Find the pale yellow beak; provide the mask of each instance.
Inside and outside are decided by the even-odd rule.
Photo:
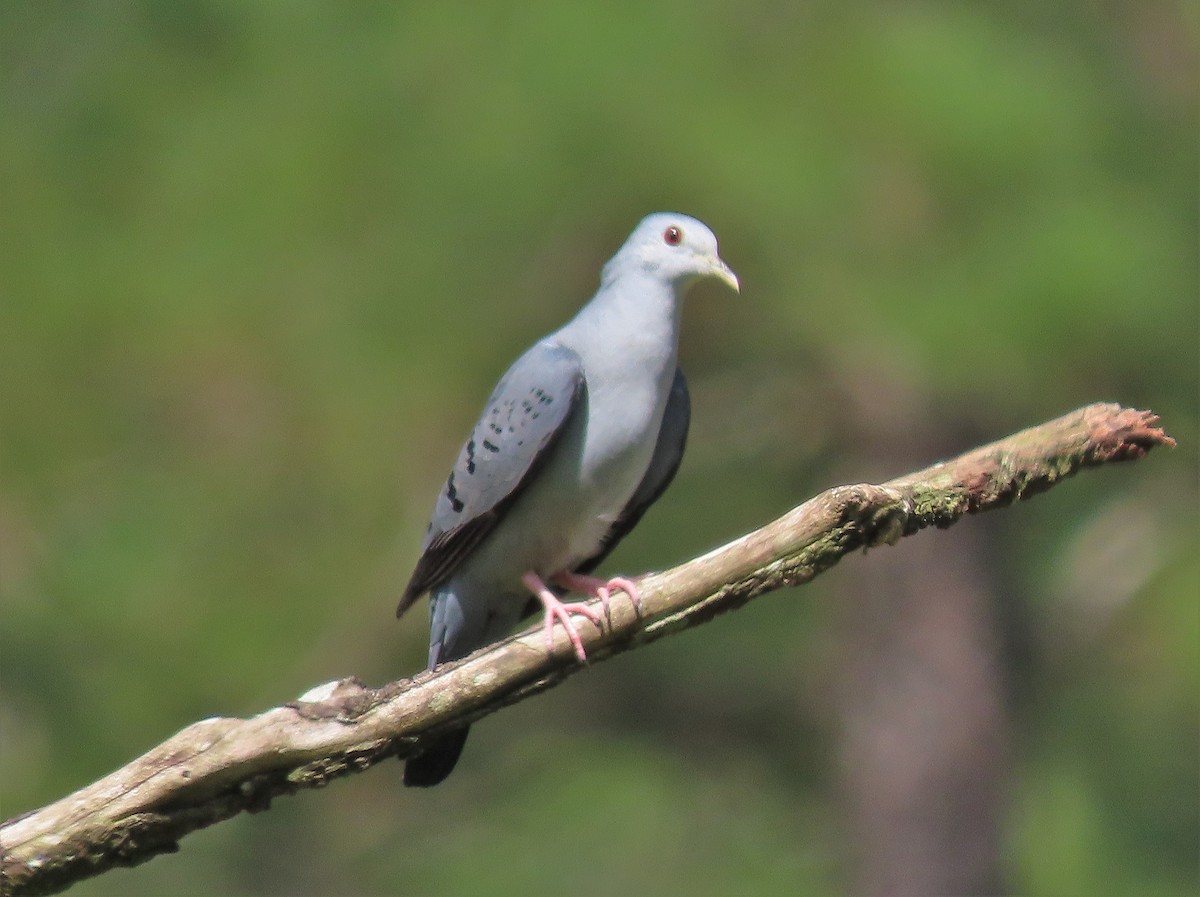
[[[738,277],[724,261],[715,257],[710,274],[728,285],[736,292],[740,293],[740,285]]]

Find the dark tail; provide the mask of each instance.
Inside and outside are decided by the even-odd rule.
[[[406,762],[404,774],[404,785],[412,787],[429,787],[439,784],[453,771],[461,754],[469,731],[467,727],[446,733],[433,741],[424,751],[409,758]]]

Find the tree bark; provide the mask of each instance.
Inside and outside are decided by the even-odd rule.
[[[1009,658],[1002,618],[1017,612],[1003,596],[993,518],[933,539],[912,540],[895,552],[876,552],[856,562],[839,579],[830,639],[841,647],[829,663],[829,687],[823,691],[835,740],[840,803],[848,832],[852,893],[891,897],[1006,894],[1003,830],[1010,773]],[[854,457],[838,465],[917,465],[947,443],[963,421],[934,414],[924,395],[903,379],[841,378]]]
[[[197,722],[108,776],[48,806],[8,820],[0,828],[0,892],[13,895],[51,893],[118,865],[134,865],[160,853],[175,851],[182,835],[245,811],[265,811],[273,797],[322,786],[340,776],[364,770],[387,757],[412,755],[433,734],[474,720],[552,686],[581,668],[561,627],[555,627],[552,649],[547,652],[540,625],[438,670],[370,689],[353,677],[314,688],[297,700],[248,719],[214,718]],[[946,528],[967,514],[1005,506],[1041,492],[1086,467],[1140,458],[1155,445],[1174,445],[1151,413],[1098,403],[917,472],[881,484],[840,486],[823,492],[763,528],[680,566],[640,579],[641,609],[618,598],[612,605],[611,622],[600,631],[584,624],[580,630],[592,663],[708,620],[768,591],[809,581],[854,550],[892,543],[929,526]]]

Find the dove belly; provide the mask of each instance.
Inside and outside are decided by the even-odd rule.
[[[606,409],[596,407],[598,396],[592,396],[588,415],[579,415],[570,423],[545,464],[478,549],[463,564],[458,575],[480,588],[527,597],[519,578],[530,569],[545,579],[571,569],[596,553],[606,535],[629,502],[649,466],[663,413],[653,401],[642,421],[629,414],[627,408],[618,410],[622,426],[596,427],[590,418]]]

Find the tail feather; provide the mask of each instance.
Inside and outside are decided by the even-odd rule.
[[[412,787],[430,787],[438,784],[448,777],[455,767],[463,749],[469,730],[469,726],[446,733],[433,741],[424,751],[409,758],[406,762],[404,774],[404,785]]]
[[[430,595],[431,619],[430,649],[428,667],[432,669],[443,663],[461,659],[477,648],[501,637],[516,622],[515,615],[521,606],[502,595],[492,600],[483,600],[476,596],[471,600],[464,600],[453,581],[433,590]],[[419,753],[407,759],[404,776],[405,785],[417,787],[429,787],[439,784],[454,770],[463,749],[469,729],[462,727],[447,732],[435,738]]]

